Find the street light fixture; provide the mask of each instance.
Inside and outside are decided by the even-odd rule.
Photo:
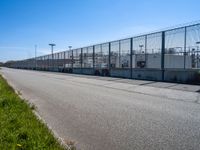
[[[55,44],[49,44],[50,47],[51,45],[51,51],[53,56],[53,47],[57,45]]]
[[[54,58],[53,51],[53,47],[57,45],[52,43],[48,45],[51,46],[52,59],[52,64],[54,70]]]
[[[140,53],[143,53],[142,48],[143,50],[144,45],[139,45],[140,49]]]
[[[200,44],[200,41],[199,41],[197,42],[196,43],[196,44]]]
[[[72,48],[72,46],[68,46],[69,50],[73,49]]]

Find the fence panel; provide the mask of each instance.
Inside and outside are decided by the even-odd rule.
[[[161,54],[162,38],[162,33],[157,33],[148,35],[147,34],[146,41],[145,58],[146,69],[147,68],[160,69],[161,67]]]
[[[110,67],[113,68],[119,68],[120,66],[120,50],[119,52],[120,48],[120,44],[119,41],[114,41],[116,42],[112,42],[111,44],[110,59]]]
[[[74,63],[73,67],[76,68],[81,68],[82,64],[81,65],[82,61],[82,56],[81,49],[77,49],[73,50],[73,55]]]
[[[65,68],[72,68],[73,64],[73,51],[66,51],[65,54]]]
[[[108,69],[109,67],[109,43],[105,43],[101,45],[102,53],[102,63],[101,68],[105,68]]]
[[[168,31],[165,32],[165,53],[164,64],[165,68],[183,69],[185,68],[184,63],[185,58],[184,57],[185,35],[185,28],[178,28],[180,29],[176,29]],[[191,68],[191,63],[187,64],[186,65],[187,68]],[[187,60],[191,59],[190,57],[186,57]]]
[[[186,57],[190,58],[191,59],[186,59],[186,64],[189,64],[191,63],[191,68],[196,69],[199,69],[200,67],[200,25],[194,25],[196,26],[191,26],[186,28]],[[188,65],[185,67],[190,69],[190,67],[188,67]]]
[[[95,59],[94,63],[95,61],[94,67],[98,69],[102,68],[103,63],[103,59],[102,46],[100,45],[95,45],[94,48],[94,61]]]
[[[146,67],[145,56],[145,46],[146,48],[145,36],[139,36],[141,37],[137,37],[133,38],[133,43],[132,58],[132,67],[135,68],[144,68]]]
[[[109,44],[108,43],[104,43],[106,44],[95,45],[95,48],[94,53],[95,51],[94,57],[95,63],[94,67],[99,69],[108,68],[109,62],[109,46],[108,48]]]
[[[119,62],[119,68],[130,68],[130,63],[131,65],[130,58],[130,52],[131,52],[130,48],[131,40],[129,39],[124,40],[120,41],[120,50],[119,55],[120,53]]]
[[[93,68],[93,47],[91,46],[89,47],[83,48],[82,53],[82,62],[83,60],[82,68]]]

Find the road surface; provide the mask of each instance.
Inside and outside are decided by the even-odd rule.
[[[55,73],[20,70],[2,68],[0,73],[4,75],[8,81],[16,90],[20,91],[25,98],[37,106],[37,110],[42,117],[59,136],[67,141],[70,140],[75,141],[77,148],[83,150],[172,150],[200,150],[200,99],[199,93],[194,91],[200,90],[200,86],[193,86],[168,83],[111,78]]]

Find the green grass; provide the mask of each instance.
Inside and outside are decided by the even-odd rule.
[[[37,118],[32,111],[32,110],[28,104],[17,95],[14,91],[0,75],[0,150],[28,150],[26,149],[37,150],[45,149],[52,150],[60,150],[64,149],[57,141],[52,134],[48,129],[45,124],[44,124],[39,120]]]

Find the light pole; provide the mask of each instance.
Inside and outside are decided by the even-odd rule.
[[[144,46],[145,45],[139,45],[140,49],[140,53],[143,53],[142,50]]]
[[[57,45],[52,43],[48,45],[51,46],[52,59],[52,66],[54,70],[54,58],[53,51],[53,47]]]
[[[72,48],[72,46],[68,46],[69,50],[73,49]]]

